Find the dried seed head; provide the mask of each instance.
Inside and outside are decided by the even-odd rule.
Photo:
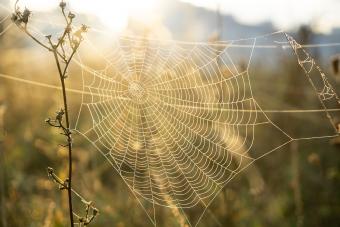
[[[62,0],[59,5],[61,9],[65,9],[66,5],[66,3]]]
[[[74,31],[73,38],[73,42],[74,46],[78,46],[83,39],[83,33],[86,33],[88,30],[88,26],[83,24],[75,33]]]
[[[88,31],[89,27],[87,25],[83,24],[81,26],[81,31],[84,33]]]
[[[53,168],[49,167],[47,168],[48,176],[52,176],[54,172]]]
[[[27,24],[29,20],[30,14],[31,16],[31,11],[26,8],[25,9],[22,15],[22,22],[25,24]]]
[[[62,120],[64,113],[65,113],[63,109],[62,109],[56,113],[57,115],[56,116],[56,120],[62,121]]]
[[[74,14],[70,12],[69,11],[68,18],[72,20],[73,19],[75,18],[75,14]]]

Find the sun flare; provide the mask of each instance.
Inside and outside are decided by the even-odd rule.
[[[86,14],[93,15],[99,18],[102,23],[109,28],[115,31],[123,30],[127,26],[129,18],[133,18],[143,23],[148,24],[152,19],[153,12],[156,8],[157,0],[142,0],[144,1],[136,0],[113,1],[105,0],[73,0],[68,2],[70,5],[71,9],[77,12]],[[20,0],[20,7],[26,7],[34,11],[42,11],[53,10],[60,0]],[[16,1],[12,0],[13,4]]]

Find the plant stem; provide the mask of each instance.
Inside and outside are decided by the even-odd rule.
[[[99,210],[94,206],[93,205],[92,201],[88,201],[72,188],[71,187],[72,192],[86,207],[85,211],[86,213],[85,217],[78,216],[78,215],[74,213],[74,216],[78,218],[79,218],[79,226],[82,226],[83,223],[85,227],[86,226],[91,223],[94,219],[99,213]],[[67,183],[63,180],[60,179],[54,172],[53,168],[49,167],[47,168],[48,176],[57,184],[58,184],[60,189],[62,190],[67,188]]]
[[[61,87],[62,87],[63,103],[64,107],[66,124],[66,128],[68,131],[66,134],[67,139],[68,155],[68,184],[67,188],[68,194],[69,214],[70,219],[71,227],[74,227],[73,214],[72,193],[72,139],[70,129],[69,117],[68,108],[67,97],[66,92],[65,81],[66,67],[63,73],[63,71],[62,71],[59,60],[56,47],[55,49],[54,47],[53,52],[53,53],[57,66],[60,79]]]
[[[80,217],[77,214],[73,213],[72,192],[74,192],[72,188],[72,134],[70,126],[67,97],[66,91],[65,80],[67,77],[67,71],[72,59],[74,56],[82,40],[82,33],[86,32],[88,28],[86,25],[82,25],[71,37],[72,28],[71,27],[75,15],[70,12],[67,18],[64,10],[65,4],[63,0],[60,3],[61,10],[66,22],[66,26],[61,36],[55,45],[52,41],[52,35],[47,35],[46,37],[50,45],[46,45],[28,31],[27,26],[31,12],[27,8],[23,11],[20,11],[19,7],[17,7],[19,0],[16,0],[14,8],[15,8],[15,12],[12,16],[12,21],[31,38],[38,44],[49,51],[53,53],[57,67],[62,90],[63,106],[65,107],[58,112],[55,120],[47,119],[46,121],[49,125],[63,130],[62,134],[66,137],[67,143],[64,147],[68,147],[68,178],[62,182],[62,189],[67,189],[68,193],[69,215],[71,227],[74,227],[74,216],[78,218],[80,224],[88,225],[94,218],[98,214],[98,210],[91,205],[93,203],[86,203],[86,218]],[[64,45],[65,39],[68,39],[69,45],[73,52],[67,57],[65,52]],[[93,215],[89,218],[88,214],[90,208],[93,208]],[[63,124],[63,114],[65,118],[66,125]],[[61,66],[60,61],[61,59],[64,67]],[[48,168],[50,174],[51,169]],[[60,184],[60,180],[56,182]],[[60,47],[61,52],[58,51]],[[86,201],[82,199],[83,202]],[[78,193],[78,197],[80,197]]]

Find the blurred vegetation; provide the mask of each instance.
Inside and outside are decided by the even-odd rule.
[[[250,193],[247,173],[241,174],[228,184],[215,199],[198,226],[306,226],[310,227],[327,226],[340,226],[340,149],[335,140],[313,140],[300,142],[296,145],[284,147],[257,162],[256,165],[264,180],[264,190],[256,194]],[[52,116],[61,104],[59,91],[20,83],[0,78],[0,210],[0,226],[65,226],[68,221],[66,192],[60,192],[53,182],[48,179],[46,169],[47,165],[53,167],[59,176],[65,178],[67,174],[67,150],[57,145],[63,140],[54,130],[44,124],[44,119],[48,116]],[[91,226],[152,226],[143,210],[127,187],[110,165],[100,156],[88,142],[79,137],[75,137],[74,152],[74,188],[87,198],[94,201],[101,214]],[[259,82],[253,81],[260,101],[269,95],[271,100],[266,103],[268,107],[286,106],[299,108],[317,104],[310,97],[310,88],[304,77],[296,77],[302,73],[293,59],[281,59],[281,64],[266,68],[260,65],[253,67],[252,73]],[[48,53],[27,45],[24,36],[14,32],[0,38],[0,73],[22,76],[35,81],[43,81],[53,84],[58,84],[53,76],[55,69]],[[291,118],[298,118],[299,125],[290,125],[289,129],[292,133],[313,134],[324,130],[324,126],[318,123],[320,115],[312,115],[307,118],[298,114],[287,118],[283,113],[271,116],[280,124],[289,126]],[[158,226],[180,226],[177,218],[170,209],[159,208]],[[263,138],[263,143],[255,145],[253,149],[260,151],[281,140],[265,131],[259,131],[256,136]],[[267,84],[280,83],[280,89],[271,90]],[[310,38],[301,33],[300,41],[308,43]],[[71,94],[71,106],[76,106],[76,98]],[[77,203],[78,210],[83,209],[81,203]],[[282,76],[272,78],[273,74]],[[70,112],[77,112],[76,107]]]

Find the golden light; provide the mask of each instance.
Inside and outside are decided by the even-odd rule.
[[[119,1],[115,1],[95,0],[97,1],[89,0],[73,0],[69,2],[72,9],[78,12],[97,16],[101,21],[104,25],[114,30],[120,30],[124,28],[127,24],[129,15],[129,9],[126,1],[122,1],[122,5]]]
[[[129,18],[133,18],[143,23],[149,24],[152,19],[158,0],[123,0],[119,1],[107,0],[70,0],[66,3],[70,4],[70,8],[77,13],[82,13],[97,16],[104,25],[111,29],[115,31],[119,31],[125,28],[127,25]],[[26,7],[34,11],[45,11],[54,9],[59,5],[60,0],[20,0],[20,7]],[[15,0],[12,0],[14,5]]]
[[[20,0],[18,4],[21,7],[19,8],[24,8],[26,7],[33,11],[43,11],[50,10],[54,8],[59,5],[59,0],[47,0],[49,1],[43,0]],[[11,6],[13,6],[15,4],[16,0],[11,0]]]

